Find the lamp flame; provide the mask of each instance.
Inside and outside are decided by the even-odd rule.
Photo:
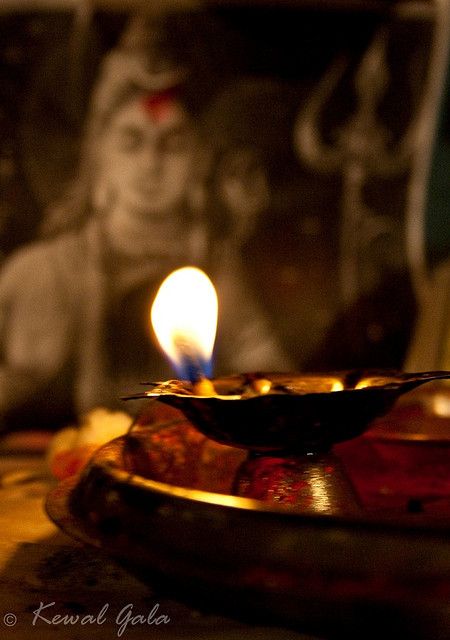
[[[203,378],[212,376],[212,356],[217,328],[218,302],[216,291],[211,281],[203,271],[194,267],[184,267],[173,272],[162,282],[151,308],[151,321],[153,329],[160,345],[181,378],[195,382]]]

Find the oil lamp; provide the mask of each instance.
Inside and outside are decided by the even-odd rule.
[[[315,374],[295,373],[252,372],[212,378],[212,358],[218,314],[217,295],[209,278],[197,268],[187,267],[173,272],[161,285],[151,309],[151,319],[158,341],[181,378],[150,384],[152,388],[129,398],[157,399],[180,410],[206,436],[220,443],[248,450],[249,454],[236,476],[235,491],[240,496],[291,504],[308,511],[337,514],[353,513],[359,509],[353,490],[332,450],[334,444],[361,435],[374,418],[388,412],[400,395],[430,380],[450,377],[448,372],[403,373],[391,371],[358,370]]]
[[[155,577],[181,597],[204,607],[236,615],[260,622],[291,624],[333,637],[357,637],[363,628],[392,635],[392,620],[398,620],[399,637],[429,637],[414,633],[417,628],[448,629],[448,578],[450,567],[449,518],[434,520],[417,513],[372,513],[359,509],[352,488],[332,451],[333,444],[362,434],[371,420],[389,409],[399,395],[430,380],[450,377],[450,371],[413,374],[381,371],[353,371],[318,374],[252,372],[208,379],[216,325],[207,331],[209,347],[196,343],[198,322],[189,315],[197,311],[202,323],[211,308],[213,320],[217,315],[217,300],[205,305],[195,294],[203,288],[212,299],[211,285],[198,271],[175,273],[162,290],[165,296],[175,281],[181,283],[175,302],[169,297],[169,318],[156,314],[161,298],[154,308],[154,325],[160,322],[169,354],[181,378],[153,384],[138,397],[167,404],[148,404],[158,418],[142,415],[128,435],[111,441],[97,451],[83,472],[60,483],[47,497],[46,509],[52,519],[72,537],[104,550],[153,586]],[[188,326],[177,324],[183,317],[190,317]],[[181,409],[188,421],[170,408]]]

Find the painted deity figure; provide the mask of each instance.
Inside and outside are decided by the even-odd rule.
[[[157,347],[148,325],[148,309],[161,280],[172,270],[190,263],[206,268],[216,285],[220,302],[216,372],[286,368],[287,360],[272,335],[265,318],[242,279],[239,256],[228,243],[216,238],[213,249],[207,212],[192,205],[203,139],[183,93],[184,72],[152,45],[147,31],[143,39],[141,25],[136,38],[136,22],[116,49],[105,60],[93,98],[80,172],[69,201],[47,217],[49,237],[21,249],[7,261],[0,276],[0,413],[8,426],[52,426],[99,405],[114,407],[120,403],[119,397],[135,390],[140,381],[174,376]]]

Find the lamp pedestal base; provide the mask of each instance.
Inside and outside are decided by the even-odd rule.
[[[237,473],[235,482],[234,493],[239,496],[292,507],[310,513],[333,515],[352,515],[360,512],[360,508],[356,495],[339,459],[333,452],[287,456],[250,452],[247,460],[242,464]]]

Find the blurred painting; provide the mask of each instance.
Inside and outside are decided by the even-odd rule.
[[[401,367],[414,325],[424,261],[422,237],[425,179],[445,68],[445,37],[439,32],[439,3],[334,2],[318,7],[303,2],[284,8],[267,5],[210,3],[204,10],[107,11],[85,3],[67,9],[0,12],[0,189],[0,302],[0,411],[6,427],[57,426],[96,406],[121,407],[121,397],[137,390],[140,382],[175,377],[149,326],[149,307],[162,280],[177,267],[196,264],[207,272],[216,286],[219,299],[219,322],[213,366],[216,374],[261,370],[318,370],[357,367]]]

